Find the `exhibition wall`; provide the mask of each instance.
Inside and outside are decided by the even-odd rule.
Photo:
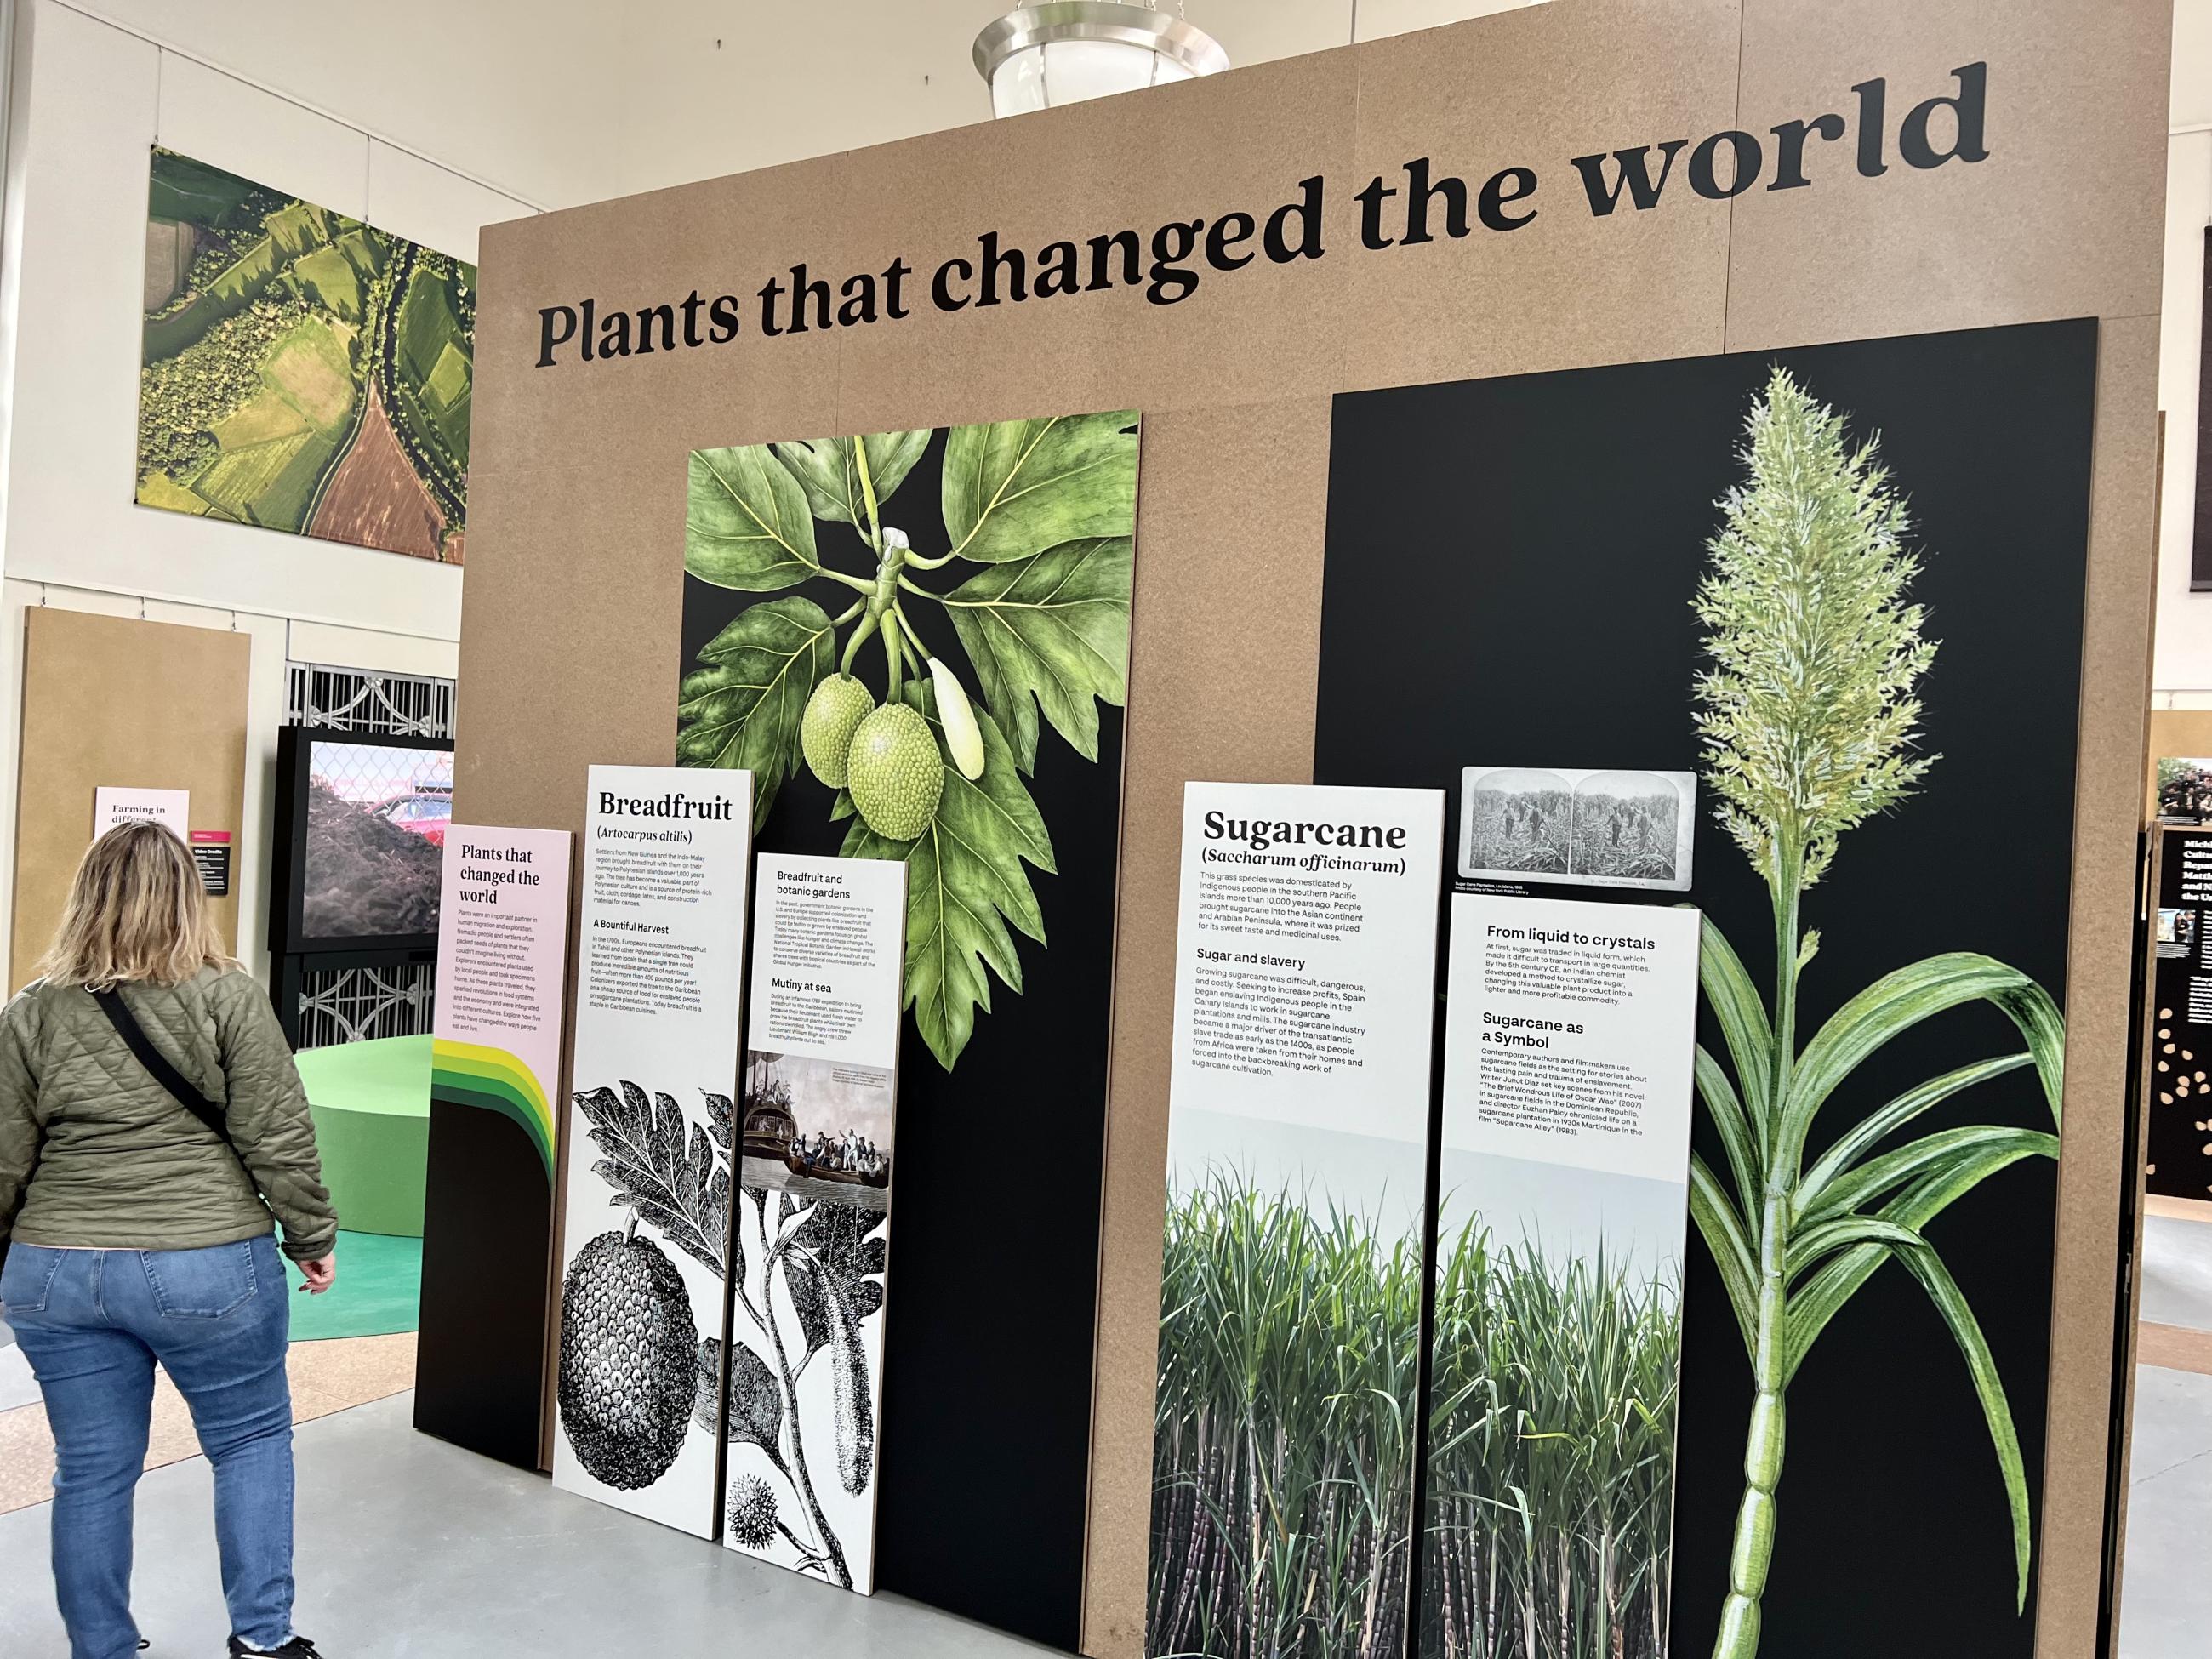
[[[2008,1331],[2049,1300],[2048,1376],[2030,1337],[2012,1346],[2021,1412],[2047,1397],[2025,1614],[2006,1570],[1970,1576],[1996,1654],[2088,1652],[2098,1613],[2133,878],[2148,665],[2167,8],[2156,3],[1871,4],[1830,13],[1771,0],[1565,0],[1434,33],[1289,59],[1224,77],[499,226],[485,234],[457,810],[466,820],[576,830],[588,763],[665,764],[678,757],[678,669],[691,667],[684,569],[688,458],[731,446],[1109,410],[1136,410],[1143,430],[1112,978],[1110,1103],[1064,1078],[1090,1063],[1077,1046],[1022,1087],[1032,1127],[1013,1173],[963,1139],[959,1085],[1028,1009],[1003,988],[935,1112],[903,1100],[898,1294],[888,1310],[878,1548],[879,1585],[1099,1655],[1134,1655],[1144,1644],[1182,786],[1189,780],[1378,783],[1355,741],[1320,754],[1323,565],[1340,392],[1730,354],[1729,376],[1765,353],[2027,322],[2095,319],[2093,429],[2072,477],[2088,520],[2070,864],[2038,853],[2031,970],[2063,1005],[2068,1025],[2065,1152],[2014,1249],[2051,1261],[2017,1291],[1982,1276],[1968,1298]],[[1686,1408],[1679,1639],[1710,1635],[1742,1468],[1746,1357],[1724,1304],[1692,1271],[1685,1328]],[[1781,1555],[1765,1613],[1773,1652],[1898,1651],[1899,1631],[1952,1587],[1874,1566],[1847,1602],[1821,1582],[1811,1531]],[[1183,276],[982,300],[976,263],[1049,244],[1195,219]],[[2004,1497],[1985,1447],[1847,1502],[1936,1562],[1966,1528],[2010,1567]],[[1603,688],[1571,611],[1467,618],[1549,642],[1558,665],[1492,697],[1468,744],[1512,735],[1515,698]],[[696,294],[733,296],[734,336],[586,361],[574,341]],[[905,304],[789,330],[788,283],[893,270],[908,265]],[[1037,876],[1048,951],[1019,945],[1028,972],[1069,975],[1068,878]],[[1405,233],[1414,165],[1462,180],[1464,237],[1433,196],[1427,240]],[[1960,1403],[1957,1353],[1916,1345],[1916,1372],[1881,1389]],[[1600,536],[1563,549],[1591,583],[1614,582],[1633,543]],[[1377,542],[1364,554],[1432,635],[1443,620]],[[1882,422],[1905,379],[1856,404],[1814,383],[1851,422]],[[1622,182],[1620,151],[1674,172],[1644,193]],[[1954,585],[1929,626],[1938,638],[1978,601]],[[1477,499],[1437,534],[1489,534]],[[1039,1260],[1062,1264],[1048,1297],[1030,1293]],[[902,1085],[937,1060],[910,1042]],[[1796,1502],[1845,1502],[1807,1476]],[[1931,863],[1962,856],[1948,840],[1917,843]],[[1041,1208],[1028,1185],[1073,1172]],[[1689,1436],[1700,1413],[1737,1437]]]

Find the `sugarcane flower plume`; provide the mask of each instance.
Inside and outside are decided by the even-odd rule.
[[[1711,563],[1692,602],[1708,663],[1694,682],[1705,773],[1721,820],[1778,896],[1817,881],[1832,860],[1839,835],[1908,795],[1937,756],[1913,753],[1923,707],[1913,689],[1935,657],[1937,642],[1922,638],[1924,609],[1905,599],[1919,561],[1903,546],[1911,525],[1905,503],[1878,459],[1878,438],[1852,447],[1843,416],[1814,399],[1786,370],[1777,368],[1747,417],[1741,457],[1748,476],[1718,501],[1724,522],[1706,544]]]

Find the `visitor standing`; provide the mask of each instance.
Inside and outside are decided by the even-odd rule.
[[[56,1592],[75,1659],[128,1659],[142,1644],[129,1607],[134,1492],[148,1448],[156,1362],[184,1396],[213,1471],[215,1521],[234,1656],[318,1659],[314,1646],[292,1629],[294,1480],[286,1281],[274,1230],[316,1294],[332,1284],[337,1220],[321,1180],[312,1121],[293,1059],[265,994],[220,947],[190,850],[166,827],[142,821],[111,829],[81,860],[42,975],[0,1011],[0,1304],[40,1386],[58,1454],[51,1545]]]

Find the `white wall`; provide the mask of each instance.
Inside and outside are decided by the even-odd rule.
[[[133,503],[148,150],[155,142],[471,259],[480,224],[536,210],[534,204],[479,182],[531,149],[530,135],[509,131],[471,149],[457,170],[425,158],[419,137],[396,143],[327,112],[341,108],[365,125],[413,118],[411,101],[434,84],[458,107],[470,103],[464,83],[426,58],[395,88],[374,43],[387,35],[339,14],[260,4],[121,7],[211,32],[178,52],[61,0],[18,0],[9,131],[7,218],[0,236],[0,801],[15,797],[23,609],[40,603],[242,631],[252,635],[246,834],[236,854],[242,948],[259,965],[269,798],[288,653],[352,666],[452,675],[456,665],[463,573],[424,561],[139,507]],[[201,59],[234,47],[246,67],[264,74],[327,66],[313,109]],[[13,866],[14,817],[0,812],[0,937],[5,933]],[[558,179],[542,159],[527,175],[588,195],[595,186]],[[459,145],[471,137],[464,124],[443,133]],[[564,125],[549,103],[539,130]],[[293,13],[319,20],[303,37]]]
[[[81,9],[313,107],[362,132],[397,143],[518,199],[546,207],[571,205],[621,193],[607,137],[615,118],[613,85],[658,57],[650,37],[635,33],[630,7],[605,0],[373,0],[353,8],[263,0],[70,0]]]
[[[457,636],[461,573],[426,562],[136,507],[133,502],[148,147],[155,143],[469,258],[479,224],[528,212],[530,206],[52,0],[31,0],[25,9],[30,49],[17,55],[17,114],[9,159],[10,215],[21,215],[11,266],[15,329],[5,445],[4,550],[6,574],[185,602],[450,638]]]
[[[2160,513],[2157,634],[2153,674],[2155,707],[2212,707],[2212,593],[2189,591],[2195,507],[2206,228],[2212,223],[2212,0],[2176,0],[2167,192],[2167,239],[2160,339],[2160,406],[2166,423]]]
[[[624,68],[613,51],[622,112],[615,137],[617,194],[649,190],[988,120],[990,99],[969,58],[974,36],[1017,0],[869,0],[806,5],[733,7],[723,0],[630,0],[611,33],[653,40],[654,55]],[[1219,40],[1235,65],[1246,65],[1510,9],[1534,0],[1186,0],[1188,20]],[[1160,161],[1172,165],[1176,135],[1162,132]]]

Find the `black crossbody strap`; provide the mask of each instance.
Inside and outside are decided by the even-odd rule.
[[[88,989],[112,1026],[152,1079],[228,1145],[231,1144],[227,1125],[227,1113],[188,1081],[152,1043],[115,987]]]

